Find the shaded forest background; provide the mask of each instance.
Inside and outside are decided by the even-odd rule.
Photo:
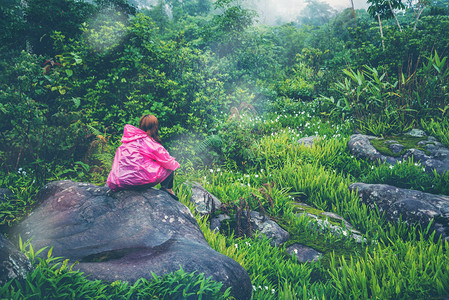
[[[382,1],[371,1],[369,11],[348,9],[337,12],[324,2],[311,0],[295,22],[274,26],[259,25],[257,13],[236,1],[222,0],[160,1],[152,7],[140,9],[123,0],[102,0],[91,3],[71,0],[57,1],[23,1],[7,0],[1,7],[1,48],[0,161],[4,182],[19,170],[26,170],[41,182],[62,172],[71,173],[102,172],[97,162],[92,160],[92,151],[101,151],[101,144],[117,145],[124,123],[134,124],[142,114],[153,113],[159,118],[165,143],[170,146],[182,139],[184,151],[180,155],[198,163],[210,163],[214,158],[195,160],[194,144],[220,129],[216,125],[230,116],[232,109],[252,109],[259,114],[287,109],[291,103],[320,99],[319,109],[324,117],[341,119],[353,118],[359,128],[366,129],[387,124],[394,130],[420,125],[420,119],[447,118],[447,69],[440,61],[447,53],[449,24],[448,1],[395,2],[401,10],[393,14]],[[383,21],[382,38],[379,33],[379,20]]]

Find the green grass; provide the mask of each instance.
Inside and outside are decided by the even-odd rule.
[[[350,153],[347,144],[350,134],[349,125],[339,125],[321,121],[313,117],[309,120],[303,117],[309,112],[292,114],[272,115],[273,132],[268,132],[268,125],[260,119],[248,120],[247,126],[256,126],[263,132],[247,150],[252,153],[244,164],[237,166],[229,157],[219,165],[195,168],[193,163],[185,162],[175,178],[175,190],[181,201],[193,212],[194,208],[188,201],[192,191],[182,182],[197,181],[223,202],[228,213],[232,214],[243,203],[253,210],[266,213],[288,232],[291,238],[284,246],[272,247],[269,240],[260,235],[236,237],[231,221],[228,230],[211,232],[207,217],[195,216],[208,243],[215,250],[234,259],[247,270],[253,284],[253,299],[441,299],[449,294],[449,272],[448,243],[435,238],[428,229],[402,222],[388,223],[376,209],[360,203],[358,196],[348,188],[352,182],[385,183],[449,196],[449,174],[427,174],[420,165],[411,160],[392,166],[359,160]],[[216,292],[220,284],[209,281],[198,274],[173,273],[150,282],[142,280],[133,285],[122,282],[108,283],[88,280],[83,274],[72,270],[64,259],[48,257],[33,259],[36,270],[29,274],[25,283],[11,282],[0,288],[0,298],[23,299],[36,299],[44,294],[51,298],[59,297],[72,298],[75,292],[83,299],[117,299],[153,297],[163,299],[170,299],[169,291],[197,292],[203,286],[209,287],[203,298],[220,296]],[[363,243],[357,243],[347,235],[312,229],[310,225],[313,220],[304,214],[299,217],[296,202],[302,202],[311,206],[305,211],[319,215],[324,211],[334,212],[344,218],[362,233]],[[13,177],[20,185],[14,192],[21,197],[4,204],[3,209],[15,216],[3,219],[5,224],[17,222],[30,207],[36,188],[30,185],[31,179],[13,176],[7,185],[13,186]],[[299,263],[284,250],[294,243],[303,244],[323,253],[321,260],[313,263]],[[298,138],[312,134],[322,136],[311,148],[297,144]],[[440,135],[446,134],[445,127],[434,124],[432,128]],[[407,146],[415,145],[418,139],[408,139]],[[331,219],[332,224],[338,224],[338,220]],[[16,202],[23,198],[23,204]],[[223,300],[228,296],[221,294]]]

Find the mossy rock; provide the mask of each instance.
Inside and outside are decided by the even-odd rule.
[[[394,157],[400,157],[406,153],[410,149],[415,149],[420,150],[429,155],[431,154],[429,152],[423,144],[418,144],[421,142],[427,140],[427,137],[416,137],[404,135],[400,136],[388,136],[384,138],[372,139],[371,142],[375,149],[379,151],[383,155]],[[391,150],[390,145],[394,143],[402,145],[403,147],[401,151],[396,153]],[[433,143],[430,140],[429,143]]]

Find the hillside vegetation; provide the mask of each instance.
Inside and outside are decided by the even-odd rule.
[[[269,26],[260,23],[251,1],[215,0],[158,0],[153,6],[141,7],[128,0],[97,0],[90,2],[71,0],[8,0],[0,5],[0,156],[0,187],[13,191],[14,197],[0,204],[0,227],[4,233],[32,210],[36,193],[49,181],[67,179],[104,185],[125,124],[137,125],[142,114],[153,114],[158,116],[163,144],[182,165],[175,177],[175,190],[181,201],[193,209],[189,203],[190,191],[181,183],[196,180],[232,210],[247,208],[267,214],[291,234],[291,243],[298,242],[324,253],[322,259],[314,263],[299,263],[285,251],[286,246],[272,247],[266,238],[254,238],[229,228],[219,233],[210,231],[207,218],[195,216],[210,246],[239,262],[249,273],[253,286],[253,299],[443,299],[449,295],[449,243],[435,236],[430,227],[424,228],[401,221],[388,222],[379,211],[360,203],[358,195],[347,188],[354,182],[385,183],[441,195],[449,195],[449,173],[428,173],[416,160],[394,165],[367,161],[351,155],[347,143],[354,132],[383,137],[402,134],[413,128],[421,129],[449,148],[449,1],[370,0],[368,11],[349,8],[338,12],[319,0],[308,1],[306,13],[290,23]],[[70,267],[63,258],[38,258],[31,244],[24,241],[21,247],[36,267],[25,282],[12,281],[0,288],[0,298],[17,299],[67,298],[80,299],[172,299],[179,298],[228,299],[230,294],[220,294],[220,285],[198,274],[186,274],[183,270],[149,282],[142,280],[135,283],[90,281]],[[308,216],[297,217],[294,202],[306,203],[315,209],[336,213],[348,220],[362,235],[362,244],[348,237],[310,230]],[[311,148],[296,141],[309,136],[320,137]]]

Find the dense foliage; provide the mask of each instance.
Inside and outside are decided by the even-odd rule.
[[[449,1],[371,0],[367,11],[350,8],[337,12],[325,2],[311,0],[294,22],[268,26],[260,23],[253,1],[211,0],[158,0],[152,6],[141,7],[137,1],[114,0],[78,1],[72,0],[6,0],[0,6],[0,144],[0,188],[9,188],[15,197],[0,203],[0,227],[5,230],[30,212],[37,191],[50,180],[67,179],[104,184],[125,124],[137,124],[141,115],[151,113],[159,118],[163,143],[182,164],[175,188],[182,201],[188,205],[189,192],[180,183],[189,180],[199,181],[231,209],[243,205],[267,213],[288,230],[294,240],[323,252],[320,263],[300,264],[286,253],[285,246],[273,249],[265,239],[209,231],[207,219],[196,217],[208,242],[216,250],[235,259],[247,270],[253,281],[253,299],[328,299],[341,298],[386,299],[441,298],[449,294],[448,243],[435,238],[431,228],[411,227],[402,222],[390,224],[377,211],[360,204],[357,195],[347,189],[351,182],[383,183],[449,196],[449,174],[426,173],[416,160],[392,166],[363,161],[350,154],[346,143],[353,131],[382,136],[401,133],[413,128],[421,128],[449,147],[449,69],[447,60],[449,40]],[[185,274],[183,270],[149,282],[143,280],[131,286],[123,282],[107,283],[91,281],[71,269],[62,258],[37,258],[30,244],[21,245],[36,267],[24,282],[13,281],[0,288],[0,297],[18,299],[47,297],[87,298],[192,297],[200,295],[207,299],[228,298],[228,293],[219,293],[221,285],[199,274]],[[292,201],[301,201],[317,209],[338,213],[363,233],[363,244],[346,237],[310,230],[308,217],[297,218]],[[321,138],[311,149],[296,143],[299,138],[316,135]]]

